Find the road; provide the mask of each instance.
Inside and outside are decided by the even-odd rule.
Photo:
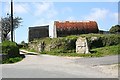
[[[116,55],[112,56],[101,57],[93,58],[81,58],[73,60],[76,62],[74,63],[81,64],[85,64],[93,66],[100,65],[106,65],[113,64],[120,63],[120,60],[118,60],[118,56],[120,56],[120,55]]]
[[[17,63],[11,64],[4,64],[0,65],[1,68],[2,66],[2,77],[5,78],[116,78],[118,77],[107,74],[103,73],[97,69],[92,67],[91,67],[92,65],[91,64],[93,61],[93,65],[96,65],[98,59],[98,63],[99,61],[101,65],[103,59],[101,58],[102,59],[94,58],[80,58],[74,59],[63,57],[54,56],[46,55],[24,55],[27,57],[25,58],[21,61]],[[104,62],[107,63],[106,60],[109,62],[111,60],[107,60],[107,58],[106,57]],[[112,63],[114,63],[118,60],[116,59],[112,61],[114,62]],[[118,58],[117,57],[114,57],[113,55],[112,60],[113,58]],[[21,54],[23,54],[22,52]],[[90,61],[91,63],[89,63]],[[94,61],[95,60],[97,61]]]

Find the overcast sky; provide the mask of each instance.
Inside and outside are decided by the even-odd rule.
[[[117,0],[115,1],[117,2],[113,2],[115,0],[110,0],[111,2],[86,2],[88,1],[84,2],[77,1],[73,2],[68,1],[66,2],[59,2],[55,1],[47,2],[40,2],[42,1],[36,2],[31,0],[27,2],[23,2],[23,0],[14,0],[17,2],[14,2],[14,16],[18,16],[22,18],[23,20],[23,22],[21,24],[22,26],[15,30],[16,42],[20,43],[22,41],[28,42],[28,27],[31,27],[43,25],[50,25],[50,36],[52,36],[52,32],[53,22],[57,20],[62,21],[68,20],[73,21],[79,21],[92,20],[96,21],[100,30],[109,30],[111,26],[118,24],[118,4]],[[7,13],[10,13],[10,1],[5,0],[4,2],[0,2],[0,7],[2,11],[2,13],[0,13],[1,16],[2,14],[2,17],[5,17]]]

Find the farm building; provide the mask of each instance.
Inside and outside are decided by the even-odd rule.
[[[33,27],[29,27],[28,40],[29,38],[28,42],[33,41],[35,39],[44,38],[45,37],[49,37],[49,25],[45,25],[47,26],[39,26]]]
[[[54,38],[59,37],[70,35],[77,35],[81,34],[94,33],[98,33],[99,30],[98,27],[97,23],[94,21],[81,21],[77,22],[79,21],[75,22],[67,21],[64,22],[54,21],[54,26],[53,30],[54,28],[53,32],[53,36]]]

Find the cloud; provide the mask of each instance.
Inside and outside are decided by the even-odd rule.
[[[41,3],[34,3],[34,4],[36,8],[35,15],[37,16],[42,14],[49,10],[49,9],[51,5],[52,4],[48,3],[43,2]]]
[[[109,11],[110,10],[98,8],[92,8],[90,14],[86,16],[85,15],[85,19],[90,20],[101,20],[105,19]]]
[[[4,13],[10,13],[11,9],[10,7],[10,3],[4,3],[5,7],[4,11],[6,12]]]
[[[54,8],[55,7],[51,8],[52,9],[48,10],[48,13],[46,15],[47,18],[51,18],[55,17],[58,13]]]
[[[114,20],[118,22],[119,25],[120,23],[120,13],[116,12],[115,13],[114,12],[112,16],[113,20]]]
[[[54,8],[54,4],[51,2],[40,2],[42,3],[38,2],[40,3],[33,3],[34,7],[35,5],[35,10],[34,15],[37,16],[44,16],[48,18],[51,18],[55,16],[56,14],[57,16],[57,12]]]
[[[55,17],[58,13],[58,12],[55,8],[53,3],[49,2],[50,3],[46,2],[43,2],[39,3],[32,3],[34,6],[35,11],[34,12],[34,18],[35,16],[37,20],[33,23],[34,26],[37,25],[35,26],[40,25],[48,25],[52,23],[53,23]],[[52,26],[53,26],[53,25],[52,24]]]
[[[30,11],[28,4],[23,3],[21,4],[22,3],[18,3],[14,5],[14,12],[17,13],[23,13],[21,14],[25,13],[28,13],[29,9]]]
[[[112,14],[111,13],[112,18],[117,21],[118,21],[118,13],[117,12]]]
[[[66,11],[68,13],[73,11],[72,8],[68,7],[64,7],[61,12],[62,14],[66,14]]]
[[[23,14],[28,12],[29,9],[30,11],[28,4],[22,3],[14,3],[13,8],[14,13],[19,14]],[[6,3],[5,12],[10,13],[11,13],[11,7],[9,2],[7,5]]]

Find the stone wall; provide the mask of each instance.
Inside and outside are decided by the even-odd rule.
[[[56,50],[54,51],[64,52],[62,53],[67,52],[71,50],[76,50],[76,53],[81,53],[85,54],[89,53],[89,49],[88,42],[85,36],[84,38],[81,37],[77,38],[79,39],[65,39],[63,38],[59,39],[61,38],[51,39],[47,41],[44,40],[33,42],[29,44],[29,48],[32,49],[36,50],[38,52],[49,51],[53,51]]]
[[[75,38],[62,38],[48,39],[47,41],[47,38],[40,41],[36,41],[29,43],[29,48],[32,49],[36,50],[37,52],[50,51],[56,51],[62,53],[63,52],[64,53],[68,52],[73,53],[71,52],[75,53],[73,52],[79,53],[83,53],[84,54],[89,53],[89,49],[88,42],[85,36],[84,38],[81,37],[77,38],[79,39]]]
[[[30,49],[33,49],[37,51],[37,52],[48,51],[56,51],[63,52],[67,52],[67,50],[73,50],[74,49],[75,51],[75,43],[76,39],[60,38],[62,37],[58,38],[53,38],[55,39],[48,38],[42,39],[38,41],[37,40],[29,43],[28,45]]]
[[[120,39],[119,35],[113,34],[109,35],[97,34],[85,34],[87,35],[75,36],[60,37],[56,38],[44,38],[30,42],[28,46],[29,46],[30,49],[33,49],[37,51],[37,52],[48,51],[58,51],[55,53],[73,53],[78,52],[76,53],[81,53],[85,54],[91,52],[90,49],[98,48],[106,46],[118,45],[120,40],[118,39]]]
[[[28,40],[29,42],[34,40],[35,39],[47,37],[49,37],[49,25],[45,25],[47,26],[41,26],[33,27],[29,27],[28,39],[30,40]]]

